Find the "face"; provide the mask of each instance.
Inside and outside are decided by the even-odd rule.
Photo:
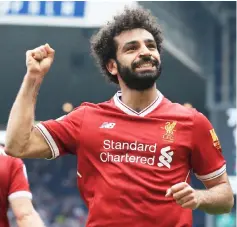
[[[151,33],[146,30],[142,29],[134,29],[129,31],[125,31],[115,38],[115,42],[117,43],[117,58],[114,64],[114,68],[112,74],[116,75],[131,89],[142,91],[148,89],[152,87],[159,76],[161,72],[160,59],[160,55],[157,49],[155,41]]]

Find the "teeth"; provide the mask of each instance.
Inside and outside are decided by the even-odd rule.
[[[152,67],[152,64],[150,63],[145,63],[147,64],[143,64],[139,66],[139,68],[146,67]]]

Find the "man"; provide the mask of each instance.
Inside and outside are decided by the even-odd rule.
[[[123,13],[117,16],[97,33],[91,40],[92,51],[105,76],[111,81],[119,85],[121,90],[110,100],[99,104],[85,103],[67,115],[58,119],[42,122],[33,127],[35,105],[38,92],[41,84],[53,61],[55,51],[47,44],[26,52],[26,58],[27,72],[10,114],[7,130],[6,152],[10,155],[19,157],[52,159],[67,154],[72,154],[77,156],[78,165],[77,170],[79,190],[89,210],[87,226],[140,227],[171,227],[192,226],[192,210],[197,208],[212,214],[229,213],[233,205],[233,195],[226,172],[226,166],[218,139],[211,124],[201,113],[174,103],[165,98],[156,88],[155,82],[159,78],[161,71],[161,62],[160,55],[162,44],[161,30],[153,16],[147,11],[142,8],[135,9],[125,9]],[[189,185],[191,168],[208,189],[196,190]]]
[[[19,227],[44,227],[44,225],[38,214],[34,209],[31,201],[32,197],[29,187],[25,165],[23,163],[20,159],[14,158],[6,155],[2,147],[0,147],[0,211],[1,209],[0,216],[0,227],[8,227],[9,225],[7,214],[8,207],[10,203],[10,205],[14,214],[16,218],[16,221]]]

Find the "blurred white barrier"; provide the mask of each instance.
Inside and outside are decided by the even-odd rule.
[[[2,130],[0,130],[0,144],[5,144],[5,136],[6,132]]]
[[[103,25],[117,13],[124,9],[124,5],[134,7],[138,4],[134,1],[118,1],[120,2],[112,1],[45,1],[6,1],[4,2],[0,2],[0,24],[28,25],[52,26],[81,27],[99,27]]]

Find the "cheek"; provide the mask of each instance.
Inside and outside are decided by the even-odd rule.
[[[124,57],[120,59],[118,59],[120,64],[123,66],[130,67],[131,67],[131,65],[134,60],[132,57],[128,56]]]
[[[160,62],[161,62],[160,55],[158,51],[156,53],[155,52],[153,56]]]

